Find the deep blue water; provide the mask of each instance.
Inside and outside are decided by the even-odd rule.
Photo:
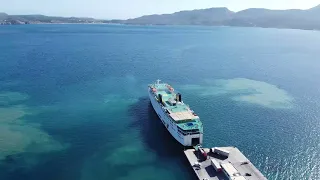
[[[204,125],[204,145],[209,147],[218,146],[237,146],[261,171],[268,179],[320,179],[320,53],[320,32],[312,31],[250,28],[172,26],[67,25],[26,25],[22,26],[0,26],[0,179],[9,180],[54,180],[151,179],[196,179],[183,154],[181,145],[177,144],[159,121],[148,100],[146,89],[147,85],[159,78],[169,83],[183,94],[183,98],[200,117]]]

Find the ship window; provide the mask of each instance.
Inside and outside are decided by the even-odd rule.
[[[183,134],[185,135],[192,134],[199,134],[200,133],[199,129],[184,130],[179,127],[178,126],[178,131]]]
[[[189,123],[191,122],[195,122],[197,121],[190,119],[186,119],[188,120],[180,120],[176,122],[179,124],[184,123],[188,123],[187,122]]]

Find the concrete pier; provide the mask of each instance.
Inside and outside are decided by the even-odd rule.
[[[229,151],[229,156],[227,157],[222,156],[212,152],[211,153],[209,148],[203,148],[207,155],[207,159],[204,159],[201,152],[197,151],[194,149],[189,149],[184,151],[184,153],[197,176],[198,176],[199,180],[226,180],[230,179],[235,180],[239,179],[254,180],[267,180],[259,170],[240,152],[238,148],[234,147],[218,147],[224,150]],[[239,177],[228,177],[224,171],[217,172],[211,164],[211,159],[215,159],[219,164],[230,163],[239,173]]]

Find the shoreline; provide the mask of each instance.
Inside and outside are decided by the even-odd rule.
[[[0,26],[8,26],[27,25],[79,25],[83,24],[86,25],[90,24],[95,25],[123,25],[142,26],[190,26],[199,27],[197,26],[205,27],[230,27],[249,28],[258,28],[269,29],[288,30],[294,30],[313,31],[320,31],[320,29],[309,29],[291,28],[287,28],[273,27],[269,27],[251,26],[236,26],[218,25],[183,25],[165,24],[140,24],[122,23],[108,23],[99,22],[95,23],[36,23],[18,24],[0,24]]]

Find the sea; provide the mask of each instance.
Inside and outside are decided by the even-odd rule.
[[[204,147],[228,146],[237,146],[269,180],[320,180],[320,31],[315,31],[232,27],[176,26],[146,26],[85,24],[71,25],[49,24],[51,25],[30,25],[0,26],[0,180],[169,180],[195,180],[196,176],[183,153],[184,148],[172,138],[156,115],[148,99],[147,86],[159,79],[170,84],[182,94],[182,98],[200,117],[204,126]]]

